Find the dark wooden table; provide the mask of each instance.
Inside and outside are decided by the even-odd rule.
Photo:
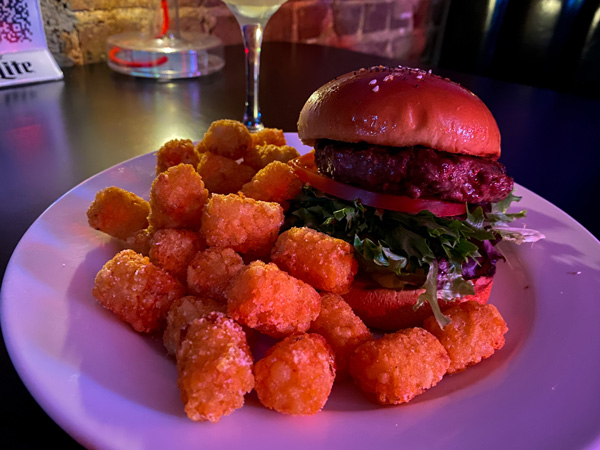
[[[104,169],[135,156],[156,150],[167,140],[177,137],[199,139],[212,121],[221,118],[240,119],[243,112],[244,76],[242,47],[226,47],[226,66],[222,72],[203,78],[164,83],[132,78],[111,72],[104,64],[66,69],[64,81],[0,90],[0,278],[16,245],[31,223],[61,195],[82,181]],[[596,236],[600,236],[600,216],[595,201],[600,195],[600,100],[439,70],[478,94],[487,104],[497,119],[503,138],[503,161],[516,181],[560,207]],[[334,76],[362,67],[399,62],[337,49],[318,46],[271,43],[264,46],[261,100],[264,124],[294,132],[299,111],[311,92]],[[28,393],[14,370],[2,342],[0,360],[0,449],[35,449],[51,445],[61,449],[78,448],[77,444],[47,416]]]

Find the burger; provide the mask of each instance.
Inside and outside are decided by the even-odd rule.
[[[520,199],[513,194],[514,182],[498,159],[501,153],[499,129],[491,112],[477,96],[458,84],[420,69],[378,66],[345,74],[327,83],[312,94],[302,109],[298,121],[298,138],[315,150],[291,162],[293,168],[306,185],[302,194],[293,201],[288,212],[288,226],[308,226],[353,244],[360,269],[345,299],[369,327],[392,330],[418,325],[432,313],[443,327],[449,322],[442,311],[453,302],[471,300],[485,303],[490,295],[497,263],[504,259],[496,245],[504,239],[519,242],[537,240],[540,234],[507,226],[526,212],[506,213],[510,204]]]

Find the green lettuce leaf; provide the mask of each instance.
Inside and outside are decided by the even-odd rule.
[[[527,240],[518,234],[520,229],[506,227],[507,224],[525,215],[524,211],[517,213],[506,213],[511,203],[521,199],[511,194],[506,200],[486,207],[478,206],[467,210],[465,218],[440,218],[425,210],[415,215],[378,209],[366,206],[357,201],[352,202],[331,198],[309,187],[305,187],[302,193],[292,201],[287,214],[286,227],[304,226],[313,228],[353,244],[360,267],[375,281],[386,288],[424,288],[426,292],[420,296],[415,308],[426,302],[430,304],[440,325],[446,322],[437,302],[437,298],[451,300],[474,293],[473,284],[462,277],[462,267],[465,262],[476,260],[480,255],[479,250],[483,241],[493,242],[505,238],[518,242]],[[448,268],[441,282],[438,278],[438,259],[446,259]]]
[[[437,275],[437,264],[433,260],[429,267],[427,278],[423,286],[425,292],[419,296],[416,303],[413,308],[417,309],[423,305],[426,301],[431,306],[434,317],[441,328],[443,328],[450,323],[450,319],[442,313],[438,302]]]

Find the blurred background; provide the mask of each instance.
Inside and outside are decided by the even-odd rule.
[[[600,96],[600,0],[290,0],[271,19],[265,33],[265,41],[312,43],[345,48],[360,52],[394,58],[407,64],[438,67],[589,96]],[[143,31],[151,28],[160,14],[160,0],[41,0],[49,48],[62,67],[100,62],[106,59],[105,41],[108,36],[126,31]],[[218,0],[178,0],[182,31],[199,31],[219,37],[225,45],[242,43],[238,25],[226,6]]]

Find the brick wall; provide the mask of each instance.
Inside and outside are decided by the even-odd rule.
[[[290,0],[279,9],[268,23],[264,37],[265,41],[279,41],[313,43],[341,47],[372,54],[413,61],[431,53],[432,36],[436,35],[447,0]],[[160,25],[159,1],[155,0],[41,0],[49,47],[61,66],[98,62],[106,59],[105,41],[108,36],[126,31],[135,31],[149,30]],[[198,31],[218,36],[226,44],[241,43],[241,34],[237,22],[225,5],[219,0],[179,0],[181,29],[185,31]]]

